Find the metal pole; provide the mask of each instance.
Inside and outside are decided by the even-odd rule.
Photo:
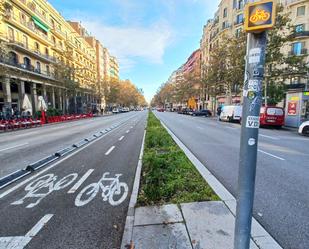
[[[244,88],[243,93],[244,102],[243,103],[243,108],[241,134],[240,156],[239,163],[238,188],[237,206],[235,228],[234,249],[249,249],[250,241],[251,225],[254,194],[256,169],[259,121],[260,108],[262,103],[262,81],[264,73],[266,38],[266,31],[258,34],[248,33],[247,46],[246,67]]]

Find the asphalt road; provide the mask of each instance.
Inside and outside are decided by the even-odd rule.
[[[14,184],[7,187],[0,192],[0,248],[19,249],[23,248],[40,249],[44,248],[53,249],[103,248],[111,249],[120,247],[127,211],[142,142],[146,120],[146,111],[96,120],[92,123],[86,122],[76,127],[68,128],[67,133],[72,129],[72,134],[79,134],[79,130],[91,133],[91,129],[103,128],[109,124],[111,125],[120,120],[127,120],[124,124],[115,129],[86,146],[55,163],[45,167],[35,175],[31,175]],[[52,134],[48,131],[52,128],[55,138],[62,129],[55,131],[55,127],[50,127],[41,132]],[[63,143],[71,137],[67,135],[67,139],[61,139],[59,143]]]
[[[309,249],[309,172],[308,168],[309,164],[309,138],[299,136],[296,132],[284,130],[268,129],[261,129],[259,139],[259,148],[256,181],[256,187],[254,209],[254,216],[279,243],[283,248],[290,249]],[[220,181],[235,197],[237,194],[237,188],[240,134],[240,125],[220,122],[214,119],[201,117],[194,117],[166,112],[168,113],[155,113],[190,150]]]
[[[65,148],[85,138],[90,136],[99,131],[110,126],[114,123],[125,119],[137,113],[131,112],[118,115],[106,116],[70,122],[61,123],[35,128],[4,133],[0,134],[0,178],[9,174],[17,170],[25,168],[29,164],[35,162],[40,159],[50,155],[61,149]]]

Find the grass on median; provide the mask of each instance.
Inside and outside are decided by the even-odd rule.
[[[138,199],[138,206],[159,204],[191,202],[200,201],[219,200],[219,198],[209,186],[183,152],[174,141],[152,112],[150,112],[148,118],[147,130],[146,134],[145,143],[141,181]]]

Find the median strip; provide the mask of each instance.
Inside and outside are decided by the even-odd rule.
[[[141,184],[137,204],[140,206],[147,205],[190,202],[202,201],[219,200],[219,198],[199,173],[184,153],[173,140],[152,112],[150,112],[149,115],[145,143]]]

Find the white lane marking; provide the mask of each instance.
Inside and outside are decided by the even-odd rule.
[[[24,144],[20,144],[15,146],[9,147],[2,149],[0,149],[0,152],[12,149],[19,147],[20,147],[30,144],[28,143],[22,143]]]
[[[203,127],[199,126],[197,126],[197,128],[203,130]]]
[[[76,206],[79,207],[86,205],[94,199],[98,193],[101,188],[102,192],[101,196],[103,199],[103,201],[108,201],[112,206],[116,206],[123,202],[126,198],[128,194],[128,185],[124,182],[120,182],[119,178],[123,174],[115,174],[115,177],[108,177],[110,173],[109,172],[105,172],[102,177],[98,182],[90,184],[81,190],[81,192],[76,196],[75,203]],[[114,200],[114,195],[116,195],[116,200]],[[104,186],[105,181],[108,183]]]
[[[48,221],[52,218],[53,214],[47,214],[24,236],[4,237],[0,237],[0,248],[20,249],[22,249],[27,246],[27,245],[31,240],[34,236],[35,237]]]
[[[266,135],[260,134],[259,135],[259,136],[271,139],[276,140],[281,140],[278,138]]]
[[[130,129],[133,129],[133,126],[131,126]]]
[[[122,141],[124,137],[124,136],[122,136],[117,140]]]
[[[112,146],[105,154],[106,156],[110,154],[115,148],[115,146]]]
[[[129,133],[130,131],[131,130],[127,130],[126,133]]]
[[[26,237],[34,237],[44,226],[48,221],[52,218],[53,214],[47,214],[26,234]]]
[[[91,174],[94,170],[95,169],[89,169],[80,179],[67,193],[69,194],[71,193],[75,193],[76,191],[83,183]]]
[[[31,199],[32,201],[34,198],[34,202],[31,203],[26,206],[26,208],[32,208],[36,206],[46,197],[50,194],[55,191],[58,191],[67,187],[70,185],[77,179],[78,175],[77,173],[73,173],[66,176],[59,180],[58,181],[58,176],[57,176],[53,174],[48,174],[40,177],[36,179],[25,187],[26,195],[20,199],[10,204],[13,205],[21,205],[25,203],[25,200]]]
[[[285,159],[272,154],[259,149],[258,150],[258,151],[265,154],[280,160],[285,161]]]
[[[107,133],[102,136],[80,148],[71,154],[70,154],[62,159],[61,159],[53,164],[42,170],[33,176],[23,181],[11,188],[1,194],[0,195],[0,199],[1,199],[9,194],[14,191],[18,189],[25,184],[34,179],[40,175],[53,168],[64,161],[72,157],[77,154],[81,151],[90,146],[94,143],[102,139],[110,133]],[[118,127],[114,130],[112,131],[115,131],[124,125],[125,125],[126,121],[127,121],[138,115],[139,114],[137,114],[132,117],[130,117],[120,124],[122,125]]]

